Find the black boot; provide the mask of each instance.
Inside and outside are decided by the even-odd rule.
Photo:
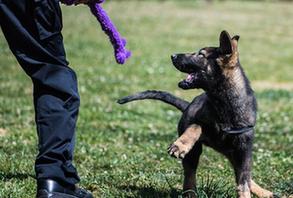
[[[45,180],[38,180],[37,185],[37,198],[93,198],[92,194],[89,192],[83,189],[79,188],[74,185],[63,185],[53,180],[47,179],[43,179]]]

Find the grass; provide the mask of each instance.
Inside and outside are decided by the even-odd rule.
[[[63,31],[68,58],[72,67],[77,71],[81,98],[81,108],[77,131],[77,142],[75,154],[75,162],[82,179],[81,185],[92,191],[96,197],[177,197],[181,193],[182,172],[180,161],[170,158],[166,152],[166,148],[176,137],[176,125],[181,114],[169,105],[149,101],[120,106],[115,103],[118,98],[140,90],[153,89],[166,90],[189,100],[202,91],[184,91],[177,88],[177,83],[183,76],[171,66],[169,55],[175,52],[193,51],[204,46],[217,46],[219,32],[225,28],[233,34],[240,34],[240,52],[241,62],[255,89],[259,105],[258,119],[254,149],[253,175],[255,180],[263,186],[283,196],[293,195],[293,74],[292,70],[293,58],[293,3],[244,2],[224,1],[208,4],[192,1],[111,1],[104,5],[124,36],[127,38],[134,57],[124,66],[117,66],[114,61],[111,46],[86,7],[63,7],[64,31]],[[37,141],[34,122],[31,82],[18,65],[8,48],[3,35],[0,35],[0,123],[0,198],[13,197],[29,198],[35,195],[34,160],[37,153]],[[234,197],[234,176],[227,160],[209,148],[205,148],[201,160],[198,172],[200,197]]]

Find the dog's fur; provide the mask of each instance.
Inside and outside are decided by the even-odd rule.
[[[256,120],[257,103],[249,82],[239,62],[238,45],[239,36],[235,36],[231,38],[227,31],[223,31],[220,35],[220,47],[208,47],[201,49],[198,53],[186,54],[176,54],[171,56],[174,66],[180,71],[188,74],[187,78],[179,83],[179,87],[183,89],[201,88],[206,92],[196,97],[191,103],[175,97],[168,93],[157,91],[148,91],[140,93],[120,99],[118,102],[122,104],[135,100],[150,99],[158,99],[173,105],[183,112],[181,119],[178,125],[178,132],[180,137],[170,146],[168,150],[171,155],[178,158],[182,158],[182,162],[184,170],[184,179],[183,190],[187,192],[183,194],[186,197],[197,197],[190,189],[195,189],[195,176],[197,167],[202,150],[202,144],[208,145],[228,158],[234,169],[236,178],[238,198],[251,198],[250,191],[259,197],[273,197],[273,193],[261,188],[251,179],[252,149],[254,134],[253,128],[255,124]]]

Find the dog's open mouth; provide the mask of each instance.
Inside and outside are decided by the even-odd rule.
[[[191,73],[187,75],[186,79],[185,79],[180,82],[179,82],[178,86],[183,89],[191,89],[189,88],[193,87],[194,84],[197,78],[197,73]]]

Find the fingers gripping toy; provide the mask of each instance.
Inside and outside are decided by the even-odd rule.
[[[131,52],[126,49],[126,39],[122,38],[120,34],[115,26],[112,22],[105,10],[102,8],[100,4],[101,4],[106,0],[91,0],[87,5],[89,6],[92,13],[97,19],[99,22],[103,31],[108,35],[110,42],[111,42],[114,49],[115,58],[117,63],[120,64],[124,64],[129,57],[131,56]],[[63,3],[67,5],[73,5],[75,1],[76,0],[59,0]]]

